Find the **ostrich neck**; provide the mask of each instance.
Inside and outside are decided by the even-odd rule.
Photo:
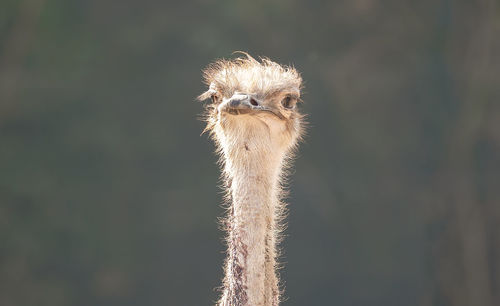
[[[243,143],[224,152],[226,159],[225,170],[228,180],[229,190],[232,201],[229,214],[228,231],[228,256],[226,264],[224,291],[220,305],[228,306],[253,305],[263,305],[267,306],[278,305],[279,294],[277,277],[275,272],[276,224],[276,213],[279,209],[279,178],[283,156],[247,143]]]

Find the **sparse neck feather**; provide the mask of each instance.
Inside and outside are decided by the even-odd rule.
[[[228,240],[228,257],[226,261],[224,285],[224,291],[219,306],[247,306],[275,306],[279,304],[279,291],[278,278],[276,272],[276,245],[277,225],[282,206],[279,200],[280,196],[280,185],[279,181],[282,166],[286,152],[273,144],[269,136],[259,137],[255,136],[256,129],[230,129],[239,135],[232,135],[220,128],[217,132],[217,136],[225,162],[225,173],[231,204],[227,222]]]

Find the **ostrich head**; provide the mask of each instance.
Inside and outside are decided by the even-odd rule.
[[[247,151],[256,150],[263,154],[262,149],[267,149],[273,152],[280,151],[285,153],[295,146],[302,133],[303,117],[298,111],[297,104],[300,100],[300,92],[302,80],[298,72],[292,67],[282,66],[268,59],[262,59],[258,61],[245,53],[246,57],[232,60],[220,60],[208,66],[204,71],[204,79],[209,88],[206,92],[199,96],[199,100],[211,99],[211,103],[207,105],[205,114],[207,123],[206,131],[209,131],[222,149],[230,147],[235,148],[243,148]]]

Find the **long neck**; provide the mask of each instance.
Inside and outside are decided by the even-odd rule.
[[[276,235],[276,226],[278,215],[281,209],[279,201],[279,180],[283,155],[268,151],[265,146],[259,147],[259,143],[250,143],[240,142],[224,150],[226,176],[232,202],[230,208],[227,225],[228,235],[228,256],[226,262],[224,286],[224,292],[219,304],[225,306],[255,305],[272,306],[279,304],[279,293],[278,278],[275,271]]]

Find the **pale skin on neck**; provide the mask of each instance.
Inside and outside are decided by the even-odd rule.
[[[281,209],[279,201],[279,179],[285,151],[274,143],[269,134],[267,126],[262,122],[252,122],[255,118],[238,118],[238,122],[225,123],[234,125],[235,134],[222,128],[216,133],[223,139],[221,143],[226,161],[225,172],[231,183],[230,189],[232,201],[231,229],[229,235],[229,243],[234,246],[241,245],[242,249],[235,248],[229,251],[230,258],[226,270],[226,278],[230,285],[240,282],[234,272],[238,273],[239,268],[243,273],[243,283],[247,288],[248,305],[276,305],[279,292],[275,267],[276,211]],[[253,120],[249,122],[240,121]]]
[[[222,296],[217,305],[226,306],[249,305],[275,306],[279,304],[280,298],[279,280],[276,270],[277,244],[280,221],[285,207],[280,200],[282,196],[281,184],[282,170],[300,136],[301,119],[294,107],[299,94],[300,78],[295,70],[289,71],[273,62],[260,63],[250,58],[235,66],[234,62],[226,62],[226,66],[220,67],[211,74],[220,73],[224,74],[233,73],[241,79],[245,75],[245,70],[251,70],[255,79],[255,73],[262,77],[261,81],[248,82],[246,87],[239,84],[238,90],[220,91],[212,82],[209,91],[213,101],[208,115],[209,129],[218,146],[224,166],[223,172],[230,201],[228,215],[226,223],[228,235],[227,240],[228,247]],[[266,86],[254,87],[247,85],[264,83],[273,89],[273,95],[265,95]],[[283,79],[297,77],[292,84],[283,84]],[[272,86],[274,81],[282,84],[282,91]]]

